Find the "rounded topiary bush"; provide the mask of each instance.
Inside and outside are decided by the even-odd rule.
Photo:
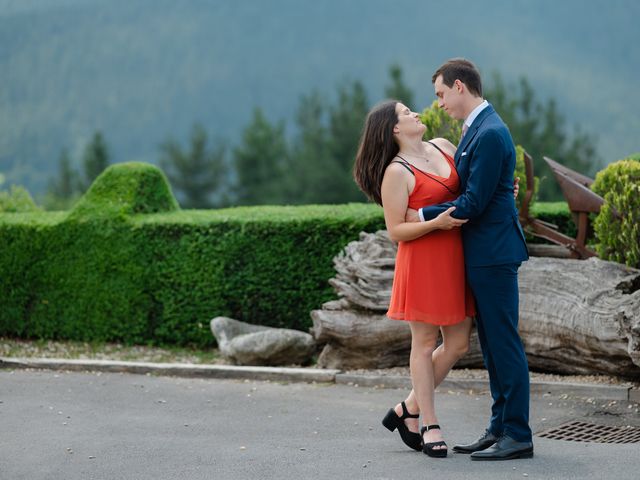
[[[118,163],[109,167],[100,175],[96,179],[87,192],[79,201],[70,214],[70,218],[99,217],[121,217],[136,214],[154,213],[174,211],[179,209],[178,203],[172,193],[168,182],[163,172],[154,165],[139,162]]]
[[[604,259],[619,262],[636,268],[640,267],[640,154],[636,154],[626,159],[613,163],[597,174],[595,181],[592,187],[593,191],[603,197],[605,202],[594,223],[594,229],[597,240],[596,246],[598,255]]]

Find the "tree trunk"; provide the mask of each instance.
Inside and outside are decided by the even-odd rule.
[[[640,377],[640,271],[616,263],[603,261],[594,257],[587,260],[577,260],[542,258],[533,258],[521,266],[519,277],[520,305],[520,331],[531,367],[545,371],[584,374],[601,373],[632,377]]]
[[[553,258],[532,258],[521,266],[519,273],[520,303],[520,331],[531,368],[536,370],[575,374],[610,374],[636,378],[640,377],[640,271],[594,258],[584,261]],[[332,368],[382,368],[407,365],[410,351],[410,332],[407,322],[390,320],[385,315],[390,297],[396,248],[384,230],[373,234],[362,233],[359,241],[351,242],[334,260],[337,276],[330,281],[341,300],[326,303],[323,308],[312,312],[313,332],[317,342],[325,345],[318,362],[320,366]],[[482,359],[475,332],[471,335],[471,352],[457,364],[462,367],[480,367]]]

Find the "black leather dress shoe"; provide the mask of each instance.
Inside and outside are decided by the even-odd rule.
[[[493,445],[498,439],[498,437],[494,435],[487,429],[483,435],[475,442],[470,444],[462,445],[456,445],[453,447],[453,451],[459,453],[464,453],[469,454],[475,452],[481,451],[486,449]]]
[[[479,451],[475,452],[471,455],[471,459],[475,461],[486,461],[533,458],[533,442],[518,442],[511,438],[503,434],[493,446],[483,451]]]

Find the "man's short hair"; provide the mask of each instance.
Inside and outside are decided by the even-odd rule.
[[[451,89],[456,79],[465,84],[471,94],[478,97],[482,97],[482,84],[480,74],[475,65],[470,61],[463,58],[455,58],[449,60],[437,69],[431,78],[434,84],[438,76],[442,75],[443,83]]]

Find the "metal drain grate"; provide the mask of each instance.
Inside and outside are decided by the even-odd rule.
[[[624,427],[592,424],[578,421],[573,421],[541,432],[536,436],[557,440],[561,440],[583,442],[606,443],[640,443],[640,427],[636,427],[626,426]]]

